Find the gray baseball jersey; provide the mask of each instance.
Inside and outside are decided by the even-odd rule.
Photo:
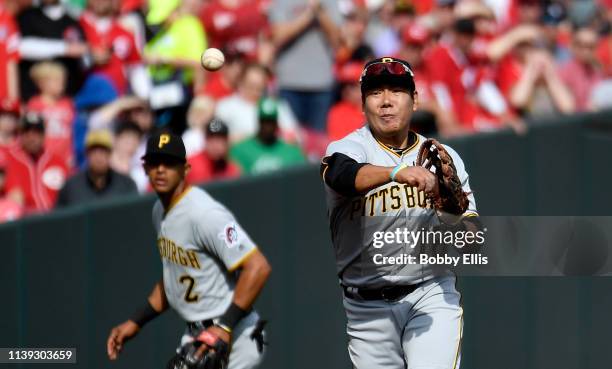
[[[237,278],[232,272],[257,248],[252,240],[236,221],[232,213],[203,190],[192,186],[165,211],[159,200],[154,206],[152,214],[153,222],[157,232],[157,244],[163,264],[163,276],[165,292],[170,306],[175,309],[184,320],[192,322],[215,318],[223,314],[231,303]]]
[[[391,272],[373,269],[372,258],[368,256],[373,244],[373,235],[374,231],[393,232],[399,229],[417,230],[429,228],[438,221],[435,211],[423,191],[418,191],[416,187],[394,182],[389,182],[370,191],[366,194],[348,198],[338,193],[326,185],[326,197],[333,244],[336,256],[337,270],[343,284],[356,287],[378,287],[392,284],[413,284],[426,281],[440,274],[438,268],[429,265],[409,264],[394,268]],[[419,149],[426,138],[410,131],[412,145],[401,152],[389,148],[375,138],[367,124],[339,141],[332,142],[328,147],[326,157],[340,152],[359,162],[380,166],[393,167],[401,163],[414,166]],[[469,194],[469,207],[466,213],[476,214],[476,206],[474,197],[471,193],[468,176],[463,162],[457,152],[445,145],[454,162],[464,190]],[[413,248],[411,253],[419,253],[419,248]]]

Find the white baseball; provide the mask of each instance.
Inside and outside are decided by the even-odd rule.
[[[204,68],[209,71],[215,71],[220,69],[223,65],[225,61],[225,57],[221,50],[214,48],[207,48],[202,55],[201,59],[201,63]]]

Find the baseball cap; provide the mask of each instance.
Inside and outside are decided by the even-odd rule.
[[[32,130],[36,130],[44,133],[45,129],[44,120],[42,116],[36,113],[32,112],[28,112],[21,118],[20,125],[21,131]]]
[[[177,135],[167,132],[163,132],[150,136],[147,142],[145,155],[141,157],[145,162],[156,157],[164,157],[178,160],[182,162],[186,162],[186,151],[185,146],[181,137]]]
[[[222,136],[227,137],[229,134],[229,129],[227,125],[222,121],[218,119],[214,118],[216,119],[211,120],[209,124],[207,124],[205,128],[205,132],[207,137],[214,136]]]
[[[406,45],[422,45],[428,41],[430,36],[429,30],[424,26],[418,23],[413,22],[405,27],[402,32],[402,38]]]
[[[360,81],[361,85],[362,99],[365,99],[365,93],[370,90],[379,87],[383,85],[398,86],[406,88],[413,93],[415,89],[414,74],[409,63],[401,59],[390,57],[383,57],[369,61],[365,66],[361,75]]]
[[[108,150],[112,150],[113,140],[112,134],[107,130],[95,130],[87,132],[85,143],[86,150],[95,147],[100,147],[108,149]]]
[[[278,117],[278,102],[276,99],[269,97],[263,97],[258,103],[258,116],[260,121],[276,121]]]

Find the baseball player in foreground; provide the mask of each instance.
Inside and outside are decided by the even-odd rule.
[[[125,342],[136,335],[145,324],[171,306],[188,323],[176,355],[166,366],[170,369],[214,369],[219,368],[242,369],[255,367],[261,360],[263,349],[263,323],[251,306],[262,289],[270,273],[271,269],[266,259],[229,211],[202,189],[188,186],[184,178],[189,169],[185,156],[185,147],[180,137],[166,132],[149,138],[144,157],[144,168],[159,199],[153,207],[152,217],[157,233],[157,244],[163,264],[163,280],[157,282],[143,307],[128,320],[112,329],[107,341],[107,352],[110,359],[115,361]]]
[[[394,369],[453,369],[459,367],[463,323],[459,292],[455,288],[455,274],[448,269],[426,264],[380,265],[371,256],[374,232],[417,231],[446,224],[456,230],[479,230],[474,197],[471,193],[464,164],[458,154],[449,147],[424,137],[410,130],[409,124],[412,113],[418,106],[412,69],[407,62],[393,58],[381,58],[366,63],[361,78],[362,101],[367,124],[340,140],[330,143],[320,169],[325,183],[329,220],[338,273],[344,294],[344,306],[346,311],[349,355],[356,369]],[[404,247],[392,250],[399,253]]]

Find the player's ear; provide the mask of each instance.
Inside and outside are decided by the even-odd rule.
[[[185,176],[188,174],[191,168],[191,166],[189,162],[186,162],[184,166],[184,172]]]
[[[416,90],[415,90],[412,95],[413,99],[413,111],[417,111],[418,105],[418,94]]]

